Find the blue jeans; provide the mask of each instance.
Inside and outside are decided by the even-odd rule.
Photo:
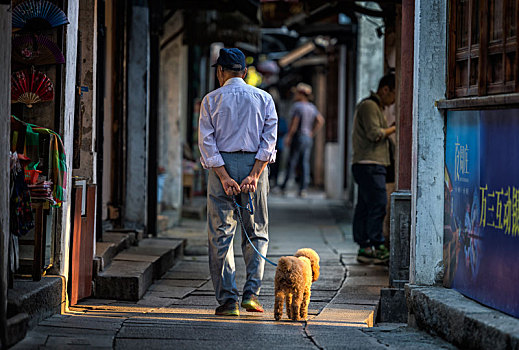
[[[233,243],[237,225],[242,233],[242,243],[241,247],[246,267],[247,280],[243,288],[243,295],[259,294],[264,271],[265,261],[254,251],[242,230],[231,196],[226,195],[219,179],[214,170],[210,170],[208,181],[208,194],[207,209],[210,271],[217,301],[221,305],[229,301],[238,301],[239,293],[236,285]],[[266,257],[268,245],[268,225],[267,196],[269,188],[268,177],[268,171],[263,171],[258,182],[256,192],[252,194],[253,200],[254,213],[252,216],[246,209],[240,209],[247,233],[257,249]],[[251,171],[255,162],[255,153],[221,153],[225,163],[225,167],[230,176],[239,184]],[[236,197],[238,204],[245,206],[249,199],[249,194],[241,194]]]
[[[290,178],[295,171],[296,167],[301,159],[302,177],[300,183],[300,190],[305,190],[308,186],[310,182],[310,159],[313,142],[312,137],[305,135],[301,134],[295,139],[291,149],[290,157],[285,179],[282,188],[286,188],[286,186]]]
[[[358,192],[357,203],[354,214],[353,225],[353,236],[354,240],[362,249],[371,246],[377,246],[384,243],[383,230],[383,222],[386,212],[386,207],[387,199],[385,183],[386,177],[386,169],[383,165],[367,164],[353,164],[352,169],[353,175],[355,180],[358,185]]]

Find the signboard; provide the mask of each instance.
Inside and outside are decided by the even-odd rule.
[[[499,110],[471,111],[449,111],[447,115],[447,131],[445,161],[445,200],[444,253],[445,273],[444,284],[484,304],[519,318],[519,108]]]

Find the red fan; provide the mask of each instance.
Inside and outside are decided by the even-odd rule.
[[[11,77],[11,103],[23,103],[27,105],[27,107],[31,108],[32,104],[42,102],[54,100],[54,88],[52,82],[44,73],[35,71],[33,68],[29,70],[24,70],[13,73]]]

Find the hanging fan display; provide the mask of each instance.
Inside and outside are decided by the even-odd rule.
[[[52,81],[43,73],[36,71],[34,69],[24,70],[13,73],[11,77],[11,103],[23,103],[27,105],[30,109],[34,103],[49,101],[54,100],[54,89]]]
[[[12,57],[14,61],[24,64],[42,65],[49,64],[62,64],[66,62],[63,54],[56,44],[52,40],[45,36],[39,35],[20,35],[13,38],[12,47]]]
[[[39,30],[44,30],[64,25],[69,23],[68,19],[63,11],[55,5],[45,0],[27,0],[15,7],[13,10],[12,24],[13,28],[23,29],[28,31]]]

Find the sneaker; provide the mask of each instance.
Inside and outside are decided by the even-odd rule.
[[[385,245],[381,244],[375,250],[375,254],[377,259],[378,260],[374,262],[377,264],[380,264],[387,265],[389,261],[390,252],[389,251]]]
[[[378,258],[383,259],[388,259],[390,255],[390,253],[386,246],[382,244],[374,250]]]
[[[217,307],[215,311],[215,315],[224,316],[239,316],[239,311],[238,302],[233,300],[234,301],[229,301],[224,304]]]
[[[306,198],[308,194],[306,190],[302,190],[299,192],[299,196],[302,198]]]
[[[241,306],[247,310],[245,311],[252,312],[264,312],[264,310],[261,304],[260,304],[256,295],[251,295],[247,296],[244,296],[242,300]]]
[[[357,261],[364,264],[369,264],[374,263],[377,258],[377,257],[375,253],[371,247],[368,247],[364,248],[360,248],[358,251],[357,257]]]

